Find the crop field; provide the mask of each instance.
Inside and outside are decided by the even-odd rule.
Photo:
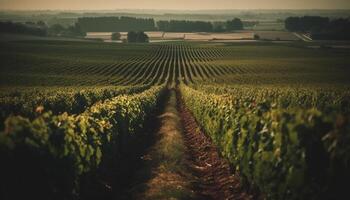
[[[145,32],[148,36],[151,42],[158,41],[176,40],[187,41],[231,41],[250,40],[254,40],[254,34],[257,34],[261,40],[267,40],[280,41],[278,40],[287,41],[294,41],[301,40],[291,32],[281,31],[267,31],[255,30],[251,31],[247,30],[245,31],[240,31],[229,33],[209,33],[205,32],[201,33],[201,32],[196,33],[186,32]],[[89,32],[86,37],[88,39],[100,39],[104,41],[111,41],[111,32]],[[127,39],[127,32],[121,32],[121,39]]]
[[[254,36],[254,32],[250,31],[239,31],[231,33],[219,33],[197,32],[170,32],[153,31],[149,32],[145,32],[148,36],[151,42],[160,41],[178,40],[193,41],[202,41],[229,40],[227,41],[234,40],[253,40]],[[100,39],[104,41],[111,41],[111,32],[88,32],[86,38],[89,39]],[[288,39],[293,36],[288,35],[292,33],[282,32],[284,31],[276,32],[273,31],[268,34],[269,37],[267,38],[266,37],[264,32],[262,39],[268,39],[274,40],[278,37],[282,37],[282,41],[286,36]],[[125,32],[121,32],[121,39],[127,39],[127,33]],[[270,31],[266,31],[267,34]]]
[[[280,43],[258,42],[254,43],[196,42],[185,41],[139,44],[68,41],[42,41],[34,40],[0,41],[1,72],[0,77],[0,180],[0,199],[17,199],[24,195],[41,199],[239,199],[342,199],[348,192],[350,172],[350,50],[346,48],[310,48],[304,43]],[[164,33],[165,38],[182,38],[184,33]],[[153,37],[164,37],[159,33],[154,33]],[[218,34],[210,37],[220,38],[225,36]],[[198,39],[197,35],[185,35],[192,38]],[[281,38],[295,39],[282,34]]]
[[[292,33],[291,32],[281,31],[254,31],[254,33],[258,35],[262,40],[278,40],[291,41],[295,41],[300,40],[299,38]]]

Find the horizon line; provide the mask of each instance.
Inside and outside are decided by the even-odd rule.
[[[304,11],[317,10],[331,11],[333,10],[350,11],[350,10],[350,8],[273,8],[269,9],[263,8],[242,8],[222,9],[154,9],[144,8],[146,9],[140,8],[126,8],[106,9],[1,9],[0,7],[0,11],[121,11],[123,10],[128,11],[126,10],[133,11],[242,11],[242,10],[246,11],[253,10],[268,11],[272,11],[276,10],[276,11],[280,10],[285,11],[289,11],[306,10]]]

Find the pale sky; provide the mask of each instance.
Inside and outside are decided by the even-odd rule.
[[[183,10],[219,9],[350,9],[350,0],[0,0],[0,10],[9,9],[15,9],[43,10],[47,9],[56,10],[54,9],[63,10],[101,10],[124,9],[160,9]]]

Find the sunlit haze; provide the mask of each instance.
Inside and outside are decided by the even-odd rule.
[[[180,10],[190,10],[213,9],[350,9],[350,0],[262,0],[187,0],[153,0],[149,1],[143,0],[71,0],[0,0],[0,9],[2,10],[6,9],[19,10],[40,10],[49,9],[53,10],[57,9],[62,10],[88,10],[135,9],[157,9]]]

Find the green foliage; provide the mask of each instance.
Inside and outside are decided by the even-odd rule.
[[[126,44],[87,42],[57,41],[20,41],[15,42],[2,42],[0,46],[0,58],[2,62],[0,81],[1,86],[78,86],[94,86],[156,84],[166,82],[167,77],[177,80],[181,79],[186,83],[196,83],[247,84],[270,85],[279,84],[304,86],[308,85],[322,87],[329,85],[336,85],[340,88],[348,86],[350,82],[347,76],[350,68],[344,67],[350,64],[347,49],[312,49],[301,46],[287,44],[255,43],[241,45],[225,43],[151,43],[147,44],[133,43]]]
[[[114,32],[113,34],[112,32],[111,39],[112,40],[120,40],[121,38],[121,34],[118,32]]]
[[[325,109],[324,103],[332,104],[331,100],[324,101],[323,97],[315,100],[315,104],[306,103],[314,94],[298,97],[299,93],[292,93],[288,95],[282,91],[277,95],[270,95],[266,90],[248,89],[228,89],[232,95],[219,95],[195,90],[183,85],[180,88],[185,102],[201,125],[219,147],[223,155],[227,157],[240,173],[244,180],[257,187],[270,199],[326,199],[340,197],[345,194],[344,185],[348,185],[350,176],[349,171],[350,162],[349,158],[350,128],[349,112],[342,112],[341,107],[331,110]],[[306,100],[304,106],[292,103],[285,105],[277,99],[283,95],[288,96],[296,95],[293,100],[302,102]],[[316,109],[317,105],[321,105],[320,110]],[[195,87],[202,88],[200,85]]]
[[[158,21],[157,24],[158,30],[168,32],[212,32],[213,30],[213,26],[211,22],[201,21],[194,21],[178,20],[174,20],[166,21],[160,20],[162,21]]]
[[[155,57],[157,46],[137,44],[123,44],[90,42],[64,41],[31,41],[11,42],[7,43],[1,42],[0,49],[0,58],[3,64],[1,69],[0,80],[1,92],[4,86],[13,86],[17,87],[22,86],[26,88],[30,86],[41,87],[41,86],[68,87],[103,86],[127,85],[124,80],[128,74],[137,70],[144,69],[144,65],[149,62],[150,59]],[[134,80],[134,85],[149,84],[152,78],[143,79],[147,75],[130,78],[127,80]],[[158,73],[163,72],[159,69]]]
[[[229,31],[239,30],[243,30],[243,25],[242,21],[238,18],[234,18],[233,20],[228,20],[226,23],[226,30]]]
[[[126,32],[134,30],[151,31],[155,30],[155,24],[154,19],[148,18],[141,18],[127,17],[121,16],[123,17],[84,17],[78,18],[78,22],[77,22],[84,32]]]
[[[2,61],[0,103],[2,121],[8,118],[1,134],[0,147],[2,163],[1,177],[5,177],[1,183],[5,191],[16,193],[16,189],[30,187],[27,192],[39,193],[46,191],[60,199],[78,192],[77,183],[86,172],[94,172],[106,158],[118,158],[133,147],[130,141],[139,136],[145,118],[154,107],[154,98],[132,93],[142,91],[152,85],[181,82],[189,84],[198,91],[182,86],[182,90],[187,104],[205,130],[243,177],[267,195],[268,199],[333,199],[347,191],[349,176],[349,106],[348,49],[311,49],[299,44],[245,43],[241,45],[237,43],[190,43],[138,44],[112,44],[91,42],[49,41],[37,41],[1,42],[0,57]],[[18,184],[20,177],[26,177],[26,186]],[[27,184],[35,178],[39,184]],[[122,88],[118,85],[131,85]],[[7,174],[17,178],[10,179]]]
[[[193,84],[192,87],[203,91],[220,95],[225,94],[234,94],[233,98],[240,103],[252,104],[260,107],[265,110],[272,108],[280,108],[287,109],[296,107],[305,109],[314,108],[327,112],[334,111],[342,113],[350,113],[350,93],[348,89],[334,86],[323,87],[315,85],[308,86],[278,85],[280,84],[258,86],[254,85],[236,85],[236,86],[221,84],[207,84],[205,85]]]
[[[144,32],[140,31],[139,32],[129,31],[127,35],[127,39],[129,43],[145,43],[149,42],[149,37]]]
[[[44,27],[47,31],[49,36],[58,36],[71,37],[75,37],[79,36],[82,37],[86,36],[86,33],[82,31],[80,25],[77,23],[74,24],[74,25],[67,27],[67,28],[59,24],[55,24],[49,27]]]
[[[46,26],[42,26],[42,24],[40,23],[36,24],[32,22],[28,22],[24,23],[7,21],[5,22],[1,21],[0,24],[0,33],[20,34],[32,35],[37,36],[47,36],[47,31]]]
[[[70,197],[79,191],[78,185],[79,179],[84,173],[97,170],[104,157],[119,157],[126,149],[130,148],[129,144],[138,134],[142,134],[141,130],[146,118],[155,108],[163,86],[156,86],[139,94],[118,96],[102,102],[98,102],[79,115],[70,115],[66,113],[55,115],[50,112],[45,113],[32,120],[20,116],[14,117],[10,117],[6,120],[5,129],[0,135],[0,154],[2,155],[1,176],[1,191],[5,191],[4,196],[9,197],[17,190],[22,191],[29,188],[35,194],[40,194],[39,189],[43,189],[47,199],[58,194],[57,199]],[[35,182],[31,180],[37,178]]]
[[[103,101],[112,98],[121,94],[128,94],[140,92],[150,87],[146,85],[142,85],[140,86],[123,86],[117,87],[109,86],[111,87],[88,88],[81,88],[77,87],[68,89],[66,88],[40,88],[28,90],[24,90],[20,88],[16,91],[3,92],[0,97],[0,121],[2,124],[7,116],[11,115],[20,115],[24,117],[33,118],[46,111],[50,111],[54,114],[60,114],[64,112],[72,114],[77,114],[86,110],[86,109],[99,101]]]

